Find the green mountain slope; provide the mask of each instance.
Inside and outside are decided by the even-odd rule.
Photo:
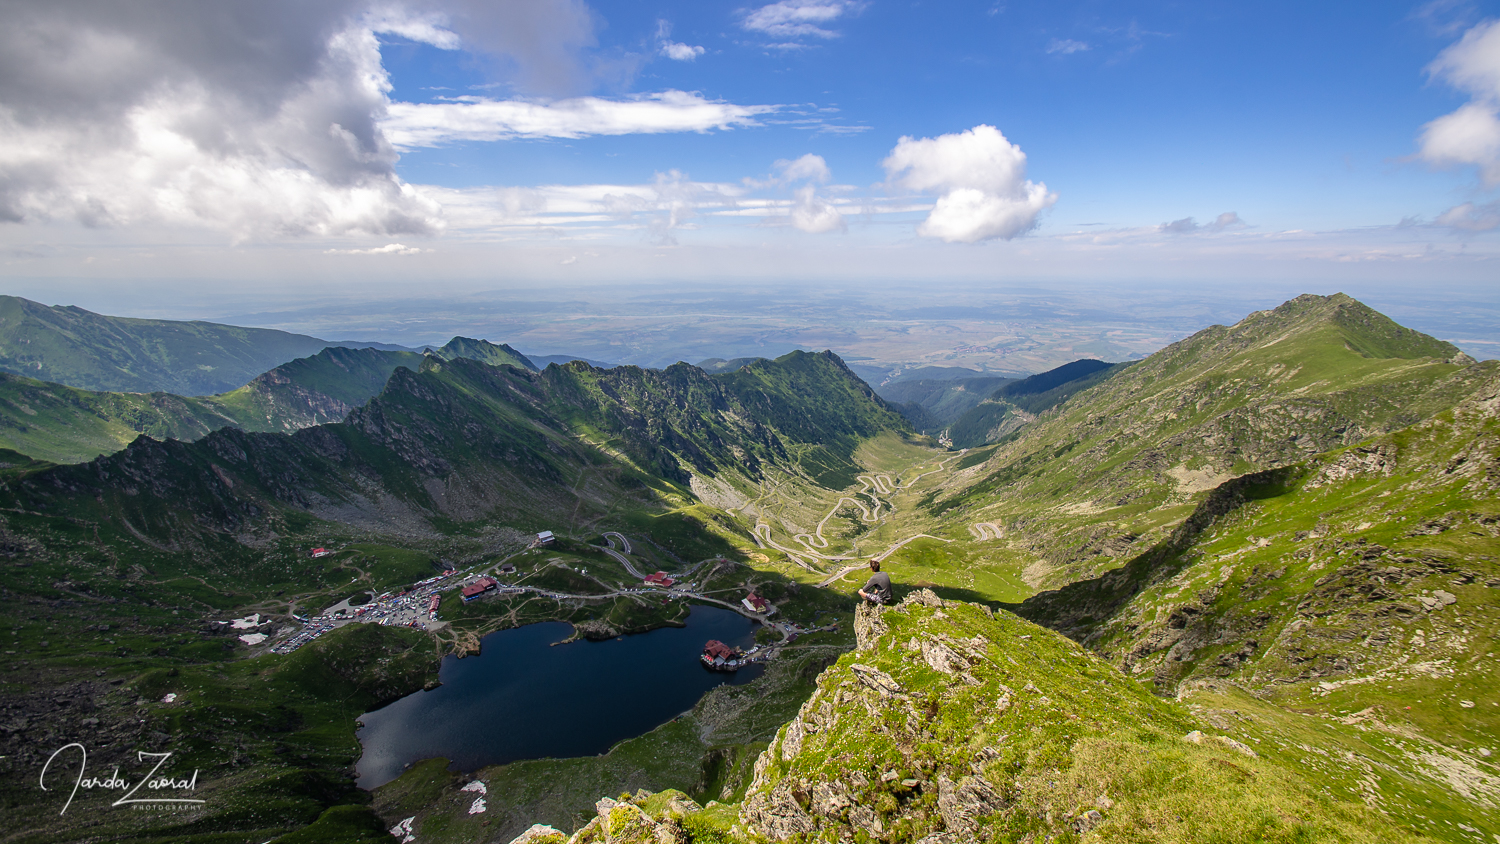
[[[661,841],[712,842],[878,841],[939,843],[1043,841],[1074,842],[1401,842],[1426,840],[1361,803],[1359,792],[1324,790],[1315,773],[1267,756],[1228,736],[1185,706],[1154,697],[1070,641],[1004,613],[941,599],[923,590],[887,611],[861,612],[859,647],[819,677],[817,690],[756,763],[754,780],[740,806],[701,806],[673,792],[600,799],[596,817],[571,836],[548,831],[552,844],[644,844]]]
[[[1457,407],[1409,428],[1288,466],[1236,479],[1215,489],[1171,537],[1116,571],[1027,599],[1017,611],[1089,645],[1128,674],[1151,681],[1161,693],[1194,692],[1220,706],[1240,695],[1259,698],[1262,723],[1298,732],[1288,710],[1360,716],[1333,725],[1317,744],[1334,751],[1327,775],[1353,788],[1379,770],[1365,800],[1396,816],[1450,824],[1462,821],[1488,834],[1500,834],[1500,775],[1488,750],[1500,732],[1499,669],[1491,654],[1500,630],[1500,364],[1485,362],[1472,392]]]
[[[167,392],[191,397],[234,390],[259,374],[292,359],[315,353],[329,344],[316,338],[267,329],[246,328],[196,321],[188,322],[110,317],[69,306],[50,307],[14,296],[0,296],[0,370],[88,390],[126,392]]]
[[[287,432],[344,419],[354,409],[379,393],[397,367],[419,368],[424,356],[415,352],[328,347],[316,354],[275,367],[236,390],[212,396],[186,397],[165,393],[121,393],[88,391],[0,373],[0,445],[56,463],[78,463],[120,450],[142,433],[157,439],[196,440],[221,427],[233,427],[248,431]],[[445,360],[460,357],[530,369],[530,361],[507,346],[457,337],[434,354]]]
[[[196,439],[215,429],[241,423],[233,411],[218,405],[211,399],[186,398],[165,393],[114,393],[86,391],[0,372],[0,446],[55,463],[78,463],[118,451],[143,433],[157,438]]]
[[[858,471],[850,459],[861,438],[909,428],[834,356],[796,353],[716,377],[683,363],[660,371],[626,367],[600,371],[580,362],[536,372],[463,359],[424,358],[419,371],[397,368],[379,397],[351,413],[344,423],[305,428],[287,436],[223,429],[191,443],[140,438],[123,451],[86,466],[62,467],[21,478],[6,488],[14,504],[45,511],[111,514],[145,534],[181,541],[185,515],[200,529],[229,534],[275,530],[280,512],[290,508],[338,523],[429,531],[435,521],[528,518],[573,497],[566,481],[587,465],[612,464],[604,473],[643,489],[664,482],[686,488],[693,475],[758,478],[764,463],[818,475]]]
[[[938,516],[1009,523],[1043,562],[1028,576],[1037,584],[1068,582],[1117,564],[1128,549],[1150,547],[1191,511],[1191,502],[1230,477],[1285,464],[1407,426],[1456,403],[1481,375],[1454,346],[1401,327],[1342,293],[1331,297],[1301,296],[1272,311],[1255,313],[1231,328],[1213,326],[1113,374],[1046,413],[992,453],[983,467],[933,495],[928,507]]]
[[[953,419],[948,428],[948,438],[952,446],[958,448],[975,448],[996,441],[1013,433],[1034,420],[1036,416],[1060,404],[1076,393],[1095,386],[1131,364],[1110,364],[1090,359],[1083,359],[1001,386],[980,403]]]
[[[242,388],[210,398],[214,404],[235,420],[235,426],[249,431],[290,431],[345,419],[349,412],[379,393],[397,367],[419,367],[424,356],[411,352],[329,347],[312,356],[295,360],[259,375]]]
[[[505,344],[494,344],[485,340],[460,337],[455,337],[442,347],[434,351],[437,356],[445,360],[464,358],[475,360],[494,366],[509,365],[529,370],[535,371],[539,368],[524,355]]]

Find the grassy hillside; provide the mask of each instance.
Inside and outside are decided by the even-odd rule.
[[[379,393],[397,367],[419,368],[424,356],[415,352],[332,347],[263,372],[241,388],[215,396],[186,397],[165,393],[125,393],[88,391],[0,373],[0,445],[56,463],[78,463],[121,450],[142,433],[157,439],[196,440],[224,426],[259,432],[289,432],[344,419],[351,411]],[[530,362],[509,347],[457,337],[435,354],[444,359],[461,357],[531,369]]]
[[[967,522],[990,521],[1009,527],[1030,553],[1043,559],[1029,576],[1035,584],[1057,584],[1093,575],[1164,538],[1205,492],[1231,477],[1300,460],[1412,424],[1456,403],[1482,375],[1455,347],[1397,325],[1345,295],[1299,297],[1272,311],[1253,314],[1233,327],[1208,328],[1072,396],[990,452],[984,464],[936,491],[926,505],[933,516]]]
[[[760,757],[743,804],[699,806],[682,795],[643,793],[600,802],[594,819],[569,839],[575,844],[672,840],[695,842],[880,840],[893,842],[1128,841],[1181,842],[1402,842],[1428,840],[1359,802],[1357,794],[1324,789],[1315,773],[1256,752],[1181,705],[1154,697],[1067,639],[1009,615],[919,592],[894,609],[861,615],[859,648],[820,676],[815,693]]]
[[[1500,629],[1500,365],[1485,363],[1485,377],[1459,406],[1412,427],[1286,467],[1238,479],[1217,488],[1167,542],[1101,577],[1038,595],[1017,608],[1022,614],[1080,639],[1127,673],[1150,682],[1166,695],[1188,690],[1218,699],[1246,694],[1299,711],[1319,711],[1346,718],[1323,743],[1343,748],[1328,775],[1356,785],[1373,766],[1385,771],[1366,787],[1369,802],[1400,817],[1469,822],[1489,834],[1500,833],[1500,775],[1487,752],[1500,732],[1500,704],[1491,649]],[[1261,719],[1286,730],[1287,715]]]
[[[485,340],[455,337],[433,353],[445,360],[464,358],[475,360],[492,366],[509,365],[537,372],[538,367],[524,355],[505,344],[494,344]]]
[[[380,393],[397,367],[417,368],[424,356],[411,352],[329,347],[312,356],[295,360],[260,375],[242,388],[211,398],[214,405],[233,418],[235,427],[251,431],[293,431],[325,423],[341,421],[354,409]]]
[[[234,412],[209,399],[188,398],[164,393],[114,393],[86,391],[0,372],[0,446],[56,463],[75,463],[116,452],[143,433],[159,438],[196,439],[215,429],[240,423]]]
[[[714,378],[684,363],[660,372],[627,367],[599,371],[579,362],[537,373],[463,359],[424,358],[419,372],[397,367],[380,396],[350,414],[346,422],[306,428],[288,436],[223,429],[193,443],[140,438],[123,451],[86,466],[61,467],[15,477],[0,494],[20,507],[124,520],[138,530],[178,544],[194,533],[276,532],[289,510],[343,523],[420,530],[483,518],[526,521],[575,496],[574,481],[585,467],[610,482],[610,496],[630,498],[618,484],[639,489],[642,503],[661,493],[682,497],[691,475],[757,477],[762,465],[777,465],[811,474],[858,470],[850,459],[860,439],[905,425],[832,355],[796,354]]]
[[[292,359],[313,354],[329,344],[316,338],[267,329],[245,328],[195,321],[189,322],[111,317],[68,306],[50,307],[14,296],[0,296],[0,370],[82,389],[119,392],[166,392],[188,396],[210,395],[238,388],[259,374]]]

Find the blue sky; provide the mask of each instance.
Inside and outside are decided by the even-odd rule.
[[[14,2],[0,49],[0,283],[25,294],[47,285],[135,284],[142,290],[345,290],[355,282],[396,292],[418,280],[462,287],[674,281],[707,285],[757,279],[1137,283],[1141,280],[1243,284],[1270,277],[1339,286],[1421,283],[1483,291],[1495,286],[1500,198],[1500,3],[1455,0],[1421,3],[945,3],[884,0],[780,0],[774,3],[424,0],[301,4],[277,0],[220,13],[174,6],[126,15],[109,4]]]
[[[715,2],[602,7],[599,53],[650,56],[628,80],[604,78],[591,93],[619,94],[677,89],[735,103],[835,108],[824,125],[771,125],[709,133],[459,145],[408,152],[399,170],[412,181],[451,185],[647,181],[654,172],[679,169],[699,180],[731,182],[767,171],[773,161],[812,153],[824,157],[838,180],[865,187],[885,180],[880,163],[901,135],[933,136],[991,123],[1027,152],[1031,172],[1067,197],[1048,225],[1138,225],[1238,208],[1268,225],[1338,227],[1391,224],[1413,215],[1434,216],[1469,196],[1472,180],[1400,160],[1414,152],[1416,128],[1467,99],[1448,85],[1430,83],[1422,69],[1454,38],[1405,3],[1103,4],[868,3],[826,25],[839,36],[786,39],[799,49],[766,48],[777,41],[738,26],[745,6]],[[469,56],[387,36],[386,58],[399,100],[432,101],[497,81]],[[671,24],[671,40],[705,48],[691,63],[652,55],[660,20]],[[833,134],[827,129],[864,129],[854,134]]]

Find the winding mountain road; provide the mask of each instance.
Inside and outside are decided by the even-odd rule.
[[[969,526],[969,531],[974,537],[976,541],[985,541],[991,539],[999,539],[1003,538],[1003,529],[998,525],[992,522],[980,522]]]

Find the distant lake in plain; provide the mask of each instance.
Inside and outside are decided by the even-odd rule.
[[[561,622],[539,623],[492,633],[481,639],[481,654],[460,659],[445,656],[440,669],[441,686],[412,694],[360,717],[358,736],[364,752],[357,766],[359,786],[369,790],[396,779],[408,764],[435,757],[449,758],[452,770],[467,771],[524,759],[588,756],[602,753],[621,740],[644,734],[693,707],[703,694],[722,683],[746,684],[764,671],[755,665],[731,674],[707,671],[697,659],[705,642],[713,638],[745,648],[752,644],[756,624],[732,611],[694,605],[685,628],[668,627],[600,642],[581,641],[552,646],[572,634],[571,625]]]

